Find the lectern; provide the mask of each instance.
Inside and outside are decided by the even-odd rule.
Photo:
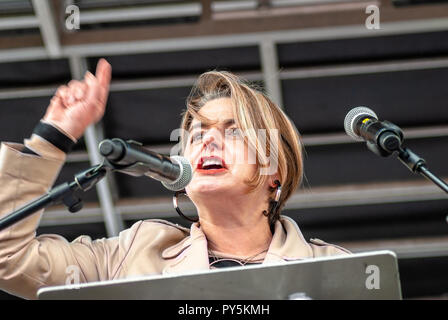
[[[391,251],[375,251],[344,256],[334,256],[271,264],[267,265],[263,264],[251,266],[225,268],[177,275],[152,275],[135,278],[73,285],[41,288],[38,292],[38,298],[43,300],[58,299],[146,299],[167,300],[171,299],[190,300],[255,300],[300,299],[402,299],[396,254]]]

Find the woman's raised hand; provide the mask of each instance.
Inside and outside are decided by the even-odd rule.
[[[95,77],[90,71],[86,73],[82,81],[71,80],[67,85],[60,86],[51,100],[50,104],[43,119],[61,129],[72,136],[77,139],[81,137],[88,126],[97,122],[101,119],[104,114],[109,90],[109,86],[111,78],[111,65],[104,59],[100,59],[97,65]]]

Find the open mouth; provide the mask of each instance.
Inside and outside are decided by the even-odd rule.
[[[215,156],[211,156],[209,157],[201,157],[197,167],[198,170],[212,172],[220,171],[228,169],[227,168],[225,162],[220,158]]]

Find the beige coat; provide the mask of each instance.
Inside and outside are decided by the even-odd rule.
[[[101,281],[152,274],[178,273],[209,269],[207,239],[197,224],[193,224],[190,230],[163,220],[150,220],[140,221],[114,238],[94,240],[87,236],[80,236],[71,243],[59,235],[43,235],[36,237],[36,232],[42,212],[39,212],[0,232],[0,289],[24,298],[35,299],[37,291],[40,287],[65,284],[74,267],[80,271],[80,282]],[[41,156],[20,153],[24,145],[3,143],[0,152],[0,218],[43,194],[52,186],[65,160],[65,154],[38,136],[33,135],[30,140],[25,140],[25,145]],[[313,238],[308,244],[295,222],[291,218],[284,217],[275,225],[275,232],[267,254],[263,263],[294,260],[324,256],[350,253],[344,249]]]

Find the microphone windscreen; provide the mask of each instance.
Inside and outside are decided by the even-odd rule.
[[[170,159],[175,162],[180,166],[181,170],[181,171],[180,175],[178,179],[172,183],[161,182],[168,189],[172,191],[179,191],[185,188],[190,182],[192,178],[193,174],[192,166],[191,165],[189,161],[185,157],[179,156],[171,156]]]
[[[371,109],[366,107],[361,106],[351,109],[347,114],[344,121],[344,127],[347,134],[355,140],[361,141],[364,139],[358,135],[355,130],[356,130],[356,126],[358,121],[362,118],[368,117],[372,117],[376,119],[378,119],[377,115]]]

